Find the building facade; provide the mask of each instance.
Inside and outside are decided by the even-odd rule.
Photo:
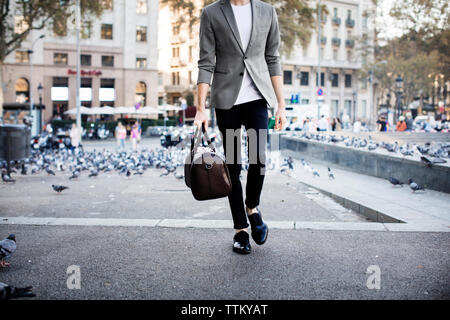
[[[373,105],[373,95],[370,89],[371,85],[368,79],[360,79],[359,71],[365,63],[373,59],[373,53],[366,55],[363,51],[361,42],[364,41],[365,48],[369,48],[373,42],[374,29],[366,12],[373,9],[371,1],[361,0],[325,0],[320,2],[327,7],[328,15],[323,14],[320,22],[321,30],[320,41],[318,35],[318,24],[307,47],[296,46],[290,57],[282,56],[286,105],[293,109],[301,108],[306,105],[317,105],[320,98],[320,113],[333,117],[346,118],[350,121],[357,119],[373,122],[375,117]],[[318,79],[318,68],[320,62],[320,85]],[[317,6],[317,2],[310,5]],[[319,55],[319,45],[321,49]]]
[[[158,31],[158,47],[159,57],[158,61],[159,75],[158,97],[159,105],[168,104],[180,104],[182,99],[189,94],[193,95],[196,89],[197,70],[197,62],[199,54],[199,24],[194,24],[191,28],[187,22],[180,25],[180,12],[173,10],[168,6],[160,5]],[[193,0],[199,12],[201,8],[202,0]]]
[[[105,10],[101,17],[81,23],[81,85],[80,92],[81,104],[86,107],[119,106],[133,106],[137,103],[144,105],[156,106],[158,102],[158,49],[158,0],[102,0]],[[43,116],[45,121],[54,118],[68,118],[63,112],[76,107],[76,43],[75,26],[69,21],[55,23],[43,30],[33,30],[27,40],[23,42],[22,47],[8,56],[5,62],[3,76],[5,85],[4,96],[4,104],[29,102],[29,90],[32,90],[34,103],[38,105],[40,95],[45,108]],[[20,17],[14,17],[16,28],[20,28]],[[32,55],[27,52],[35,42]],[[30,58],[32,62],[32,76],[30,76]],[[42,34],[46,37],[39,39]]]

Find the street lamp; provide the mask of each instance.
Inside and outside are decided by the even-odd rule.
[[[355,123],[356,117],[356,113],[357,109],[356,108],[357,92],[355,91],[352,92],[353,102],[353,107],[352,118],[352,122]]]
[[[36,39],[32,42],[31,49],[27,50],[29,57],[30,74],[29,89],[30,112],[30,114],[31,118],[32,116],[32,133],[31,131],[32,136],[37,135],[37,131],[36,114],[34,110],[34,104],[32,92],[32,83],[33,69],[32,58],[33,50],[35,43],[39,40],[44,38],[46,36],[43,34]]]
[[[42,120],[42,101],[43,87],[41,83],[40,82],[37,88],[39,96],[39,121],[40,119],[39,124],[38,133],[41,133],[42,125],[43,127]]]
[[[376,112],[374,104],[374,83],[373,85],[374,79],[374,75],[375,71],[379,65],[386,65],[388,62],[386,60],[382,60],[372,65],[371,69],[369,72],[369,78],[370,88],[369,86],[370,94],[370,106],[369,121],[370,125],[373,121],[373,119],[372,115]]]
[[[401,113],[401,97],[403,85],[403,80],[401,76],[399,74],[395,80],[395,83],[397,91],[396,90],[397,98],[397,114],[396,119],[397,117],[397,120]]]

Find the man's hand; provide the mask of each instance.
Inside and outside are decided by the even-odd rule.
[[[275,131],[279,131],[283,129],[284,128],[287,121],[286,118],[285,112],[285,108],[284,104],[278,104],[278,106],[277,110],[275,114],[275,125],[274,127]]]
[[[194,120],[194,126],[195,126],[201,130],[202,128],[202,124],[203,122],[205,126],[205,130],[209,129],[208,128],[208,116],[206,112],[206,110],[197,110],[196,113]]]

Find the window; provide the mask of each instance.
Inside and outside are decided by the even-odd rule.
[[[106,78],[102,78],[100,81],[100,87],[103,88],[114,88],[115,80],[115,79]]]
[[[143,26],[137,26],[136,29],[136,41],[139,42],[146,42],[147,40],[147,27]]]
[[[136,3],[136,13],[139,14],[147,14],[147,0],[137,0]]]
[[[59,65],[67,65],[68,63],[68,54],[66,53],[54,53],[54,59],[53,57],[54,63],[54,64]]]
[[[352,50],[347,50],[347,61],[351,62],[353,57],[352,54]]]
[[[53,77],[52,82],[52,86],[55,87],[68,87],[68,77]]]
[[[114,56],[102,56],[102,66],[111,67],[115,66],[114,65]]]
[[[362,100],[362,112],[361,114],[363,118],[366,118],[367,116],[367,102],[366,100]]]
[[[339,100],[332,100],[332,110],[331,110],[334,117],[338,117],[339,115]]]
[[[348,74],[346,74],[345,77],[345,87],[347,88],[351,88],[352,86],[352,75]]]
[[[112,40],[113,38],[113,25],[111,24],[102,24],[101,27],[101,39]]]
[[[92,101],[92,78],[81,78],[80,93],[80,100],[83,102],[90,101],[88,102]]]
[[[301,99],[301,104],[304,105],[308,105],[309,103],[309,99]]]
[[[173,58],[179,57],[180,48],[178,47],[173,47],[172,50],[172,54]]]
[[[147,65],[147,59],[145,58],[136,58],[136,68],[143,69],[145,69]]]
[[[189,62],[192,62],[193,58],[193,46],[189,46]]]
[[[28,29],[28,25],[23,16],[15,16],[14,19],[14,31],[16,34],[20,34],[24,32]]]
[[[113,10],[113,0],[101,0],[101,6],[102,6],[104,10]]]
[[[53,21],[53,32],[55,36],[63,37],[67,35],[67,20],[59,19]]]
[[[368,26],[368,17],[369,16],[365,15],[363,17],[363,23],[362,23],[365,28]]]
[[[85,21],[82,23],[81,30],[81,38],[84,39],[88,39],[91,37],[92,33],[92,23],[89,21]]]
[[[292,71],[285,71],[287,70],[283,71],[283,74],[284,84],[291,85],[292,83]]]
[[[174,36],[179,35],[180,30],[180,26],[178,25],[174,25],[172,28],[172,32]]]
[[[16,59],[15,57],[16,63],[29,63],[29,55],[27,51],[16,51]]]
[[[304,86],[308,86],[309,84],[309,72],[301,72],[300,75],[300,85]]]
[[[349,116],[351,119],[352,115],[351,110],[352,101],[350,100],[345,100],[345,114]]]
[[[338,59],[338,50],[337,49],[333,49],[333,60],[337,61]]]
[[[19,103],[24,103],[29,101],[29,85],[28,81],[24,78],[20,78],[16,80],[15,84],[16,98],[16,102]]]
[[[158,74],[158,85],[163,85],[163,75],[160,71]]]
[[[172,72],[172,85],[179,85],[180,83],[180,79],[179,72]]]
[[[192,84],[193,83],[192,78],[192,71],[190,71],[189,70],[188,75],[189,84]]]
[[[333,11],[334,17],[337,17],[338,13],[338,9],[337,8],[333,8]]]
[[[331,81],[332,87],[337,87],[339,86],[338,81],[338,75],[337,73],[333,73],[332,75],[332,79]]]
[[[141,106],[145,106],[146,104],[146,97],[147,87],[145,83],[141,81],[136,84],[135,101],[135,103],[139,103]]]
[[[324,86],[324,73],[321,72],[320,80],[321,84],[320,86]],[[318,73],[316,73],[316,86],[318,86]]]
[[[83,66],[91,66],[91,60],[92,56],[90,55],[83,55],[83,53],[80,57],[82,67]]]
[[[347,19],[349,19],[350,20],[352,15],[352,11],[351,10],[347,10]]]
[[[361,88],[363,89],[367,89],[367,81],[368,80],[364,79],[362,80],[361,81]]]

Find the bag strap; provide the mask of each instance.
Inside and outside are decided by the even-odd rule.
[[[203,140],[203,136],[204,136],[209,147],[215,151],[215,150],[214,146],[207,133],[207,132],[203,122],[202,125],[202,130],[200,131],[197,126],[194,135],[192,135],[191,140],[191,156],[192,158],[195,153],[195,152],[200,144]]]

